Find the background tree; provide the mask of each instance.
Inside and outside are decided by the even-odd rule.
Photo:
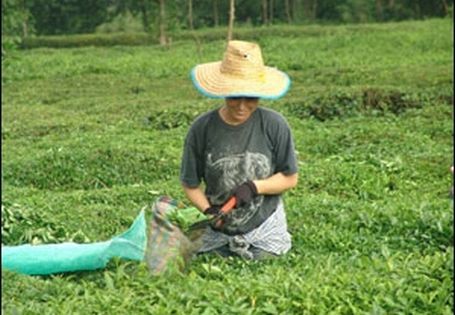
[[[193,5],[192,0],[188,0],[188,25],[190,30],[192,30],[194,29],[193,22]]]
[[[376,14],[376,20],[379,21],[383,21],[383,7],[382,0],[375,0]]]
[[[269,0],[269,6],[268,4],[269,12],[269,23],[272,24],[273,24],[274,16],[274,0]]]
[[[262,21],[263,25],[267,25],[269,24],[268,15],[268,0],[262,0],[261,4],[262,12]]]
[[[101,25],[111,23],[134,23],[134,27],[128,28],[136,31],[138,22],[143,25],[143,30],[150,33],[164,41],[169,34],[176,30],[229,25],[230,17],[230,1],[208,0],[176,0],[170,1],[158,0],[2,0],[2,22],[4,30],[1,34],[14,33],[23,36],[35,30],[37,35],[92,33]],[[291,23],[328,22],[359,23],[377,21],[395,21],[407,19],[420,19],[447,16],[453,9],[453,0],[288,0],[281,1],[268,0],[237,0],[235,7],[235,23],[245,23],[249,25],[267,25],[271,23]],[[113,28],[113,30],[122,31],[128,26]]]
[[[26,2],[30,4],[30,11],[34,18],[36,30],[38,34],[63,34],[90,33],[95,31],[96,26],[104,22],[107,17],[107,9],[109,2],[108,0],[87,0],[83,1],[73,0],[67,0],[63,1],[55,0],[35,0]]]
[[[2,14],[2,64],[9,51],[16,49],[18,45],[22,42],[23,38],[34,32],[34,21],[27,2],[23,0],[2,0],[1,4]]]
[[[34,30],[32,18],[33,17],[30,11],[28,4],[25,0],[2,0],[1,4],[2,14],[2,35],[13,37],[25,37]]]
[[[148,1],[146,0],[141,0],[140,3],[140,10],[142,15],[142,19],[144,30],[144,31],[149,32],[150,30],[149,8]]]
[[[445,15],[447,15],[449,11],[449,6],[447,0],[441,0],[444,10]]]
[[[165,45],[169,42],[168,41],[166,33],[166,23],[165,4],[165,0],[158,0],[159,2],[160,11],[159,12],[159,39],[160,45]]]
[[[291,8],[290,1],[289,0],[285,0],[285,12],[286,18],[288,23],[291,24],[292,22],[291,12]]]
[[[218,27],[219,25],[219,11],[218,0],[213,0],[212,5],[213,3],[213,22],[215,27]]]
[[[229,20],[228,31],[227,40],[229,41],[233,39],[233,31],[235,15],[235,0],[230,0]]]

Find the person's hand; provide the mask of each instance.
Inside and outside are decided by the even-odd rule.
[[[241,207],[247,204],[252,201],[252,199],[258,195],[257,188],[253,181],[249,180],[234,188],[233,192],[233,196],[235,196],[236,200],[236,207]]]
[[[217,216],[221,214],[221,207],[219,206],[214,206],[212,205],[204,210],[204,214],[206,215]]]

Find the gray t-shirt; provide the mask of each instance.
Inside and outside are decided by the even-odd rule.
[[[282,115],[270,109],[258,107],[247,121],[237,126],[229,125],[222,120],[217,109],[208,112],[198,117],[192,124],[185,140],[181,169],[180,179],[187,187],[198,187],[203,179],[206,185],[205,193],[211,205],[221,205],[227,201],[235,187],[248,180],[265,179],[279,172],[289,175],[297,172],[297,164],[292,136],[288,124]],[[234,209],[225,219],[225,223],[221,229],[224,233],[232,235],[247,233],[262,224],[275,210],[282,195],[259,195],[251,202],[245,206]]]

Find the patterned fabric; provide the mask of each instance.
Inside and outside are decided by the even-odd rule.
[[[164,271],[170,264],[174,264],[181,269],[185,268],[195,250],[193,243],[188,239],[178,227],[166,219],[166,213],[174,210],[180,205],[176,201],[168,197],[164,196],[158,198],[152,206],[152,217],[150,224],[148,239],[145,258],[150,271],[155,274]]]
[[[277,255],[281,255],[289,251],[291,247],[291,237],[287,230],[287,226],[283,203],[280,202],[275,212],[262,224],[257,228],[245,234],[232,236],[216,231],[208,227],[202,237],[202,246],[198,251],[199,253],[211,251],[228,244],[231,251],[246,259],[252,259],[254,254],[250,251],[252,246]]]

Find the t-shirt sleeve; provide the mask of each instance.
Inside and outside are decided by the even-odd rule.
[[[183,153],[181,161],[180,180],[182,183],[189,187],[197,187],[201,182],[203,165],[202,167],[202,156],[203,154],[200,142],[201,139],[198,139],[196,130],[195,126],[192,126],[189,131],[185,139],[184,144]]]
[[[285,175],[289,175],[294,174],[298,172],[297,159],[295,151],[295,146],[290,127],[284,117],[280,116],[277,120],[277,123],[274,127],[274,148],[273,152],[275,161],[275,171],[284,173]]]

